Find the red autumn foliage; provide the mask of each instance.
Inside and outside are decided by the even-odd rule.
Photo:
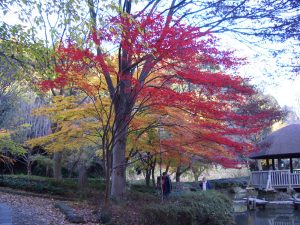
[[[117,66],[111,63],[113,57],[101,51],[77,47],[75,43],[68,42],[57,49],[60,63],[56,69],[57,77],[52,80],[47,80],[40,83],[42,90],[46,91],[52,88],[66,88],[71,87],[83,90],[90,95],[96,94],[100,84],[91,82],[91,78],[97,77],[107,84],[118,121],[131,121],[134,110],[142,104],[143,107],[153,111],[163,111],[172,109],[179,112],[184,112],[185,118],[177,119],[171,115],[161,120],[170,134],[170,138],[163,141],[164,148],[174,151],[186,152],[192,154],[196,154],[229,167],[236,167],[236,158],[247,154],[253,149],[247,139],[252,134],[258,132],[263,128],[271,125],[273,121],[281,118],[281,112],[273,108],[264,109],[258,104],[252,103],[251,107],[257,110],[249,110],[248,101],[256,92],[248,83],[248,81],[236,75],[229,75],[225,71],[232,71],[243,62],[241,59],[234,57],[232,52],[218,50],[217,39],[210,34],[201,32],[197,27],[189,26],[175,19],[171,22],[161,14],[148,16],[144,15],[134,18],[126,14],[120,17],[114,17],[107,21],[108,28],[92,32],[88,41],[92,41],[97,47],[107,43],[120,48]],[[116,77],[116,83],[109,82]],[[127,107],[120,107],[125,102]]]

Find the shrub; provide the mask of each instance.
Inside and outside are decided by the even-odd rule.
[[[29,179],[28,177],[19,177],[7,176],[3,176],[0,180],[0,186],[11,187],[11,188],[20,189],[27,191],[31,191],[39,193],[46,193],[60,195],[64,195],[66,191],[64,187],[55,186],[50,183],[46,180]]]
[[[145,224],[148,225],[155,225],[153,224],[162,225],[227,225],[233,223],[233,211],[231,201],[226,197],[220,193],[213,191],[205,191],[207,192],[190,193],[179,197],[173,198],[161,204],[161,202],[157,203],[153,203],[145,206],[142,212]]]
[[[66,178],[62,180],[57,181],[52,178],[35,176],[19,175],[6,175],[0,177],[0,186],[8,187],[18,189],[40,193],[44,193],[65,196],[72,196],[78,194],[78,180],[73,178]],[[90,179],[89,184],[90,188],[100,191],[105,189],[105,185],[103,181],[98,179]]]
[[[133,184],[130,186],[130,190],[134,192],[149,193],[154,194],[156,193],[156,189],[153,187],[149,187],[145,185],[141,184]]]
[[[90,188],[100,191],[104,191],[106,187],[105,180],[101,179],[91,178],[88,179],[88,184]]]
[[[243,188],[247,186],[249,179],[249,177],[240,177],[238,178],[227,178],[214,180],[210,180],[210,182],[215,189],[224,189],[236,187],[241,187]]]
[[[127,192],[127,199],[131,201],[135,202],[139,204],[141,203],[142,204],[145,202],[149,203],[152,202],[156,202],[160,199],[160,195],[157,194],[159,193],[152,194],[154,193],[146,193],[148,192],[143,193],[141,192],[129,190],[131,191]]]

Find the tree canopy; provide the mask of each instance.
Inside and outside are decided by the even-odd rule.
[[[288,23],[288,17],[280,20],[282,14],[298,7],[297,3],[286,3],[281,5],[279,0],[273,2],[279,9],[270,5],[267,1],[260,1],[259,5],[254,5],[247,1],[211,1],[183,0],[161,1],[157,0],[143,1],[98,1],[88,0],[84,2],[78,1],[21,1],[15,0],[0,3],[4,13],[9,9],[9,3],[17,6],[20,11],[20,20],[32,25],[26,30],[21,25],[13,26],[3,23],[0,32],[5,34],[0,44],[4,46],[3,54],[11,60],[15,60],[31,74],[20,78],[38,86],[43,94],[50,92],[58,98],[53,100],[50,106],[39,110],[42,114],[51,117],[54,126],[51,135],[33,141],[48,143],[48,148],[59,150],[73,148],[71,144],[72,138],[80,139],[94,136],[91,140],[100,145],[112,176],[111,196],[120,198],[125,192],[125,173],[128,154],[132,148],[144,148],[145,144],[151,145],[145,152],[153,152],[153,146],[159,146],[154,134],[155,128],[163,129],[167,135],[160,143],[165,152],[166,157],[173,157],[179,160],[185,160],[193,155],[231,167],[237,165],[237,159],[248,154],[253,148],[249,138],[282,117],[282,113],[275,107],[266,107],[259,101],[252,100],[256,92],[247,79],[240,77],[237,73],[237,68],[243,64],[244,60],[234,56],[234,52],[223,48],[214,34],[229,31],[245,35],[258,35],[266,37],[294,38],[293,28],[283,37],[278,24]],[[254,23],[266,22],[268,26],[258,29],[241,21],[249,19]],[[42,30],[45,38],[37,38]],[[291,16],[290,26],[297,26],[293,21]],[[38,12],[31,17],[29,12]],[[76,144],[86,145],[85,141]],[[110,172],[106,180],[110,181]]]

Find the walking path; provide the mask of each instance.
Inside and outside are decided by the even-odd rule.
[[[12,225],[12,222],[11,209],[5,204],[0,203],[0,225]]]

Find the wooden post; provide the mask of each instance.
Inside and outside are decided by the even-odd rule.
[[[289,189],[291,189],[291,174],[293,173],[293,169],[292,158],[288,159],[290,160],[290,164],[289,162],[290,166],[289,179]]]
[[[290,158],[290,172],[293,173],[293,167],[292,158]]]
[[[250,210],[250,206],[251,202],[250,201],[250,196],[247,196],[247,210]]]
[[[267,157],[266,161],[266,165],[268,170],[269,170],[269,165],[270,167],[269,160]]]
[[[272,169],[275,170],[275,161],[273,157],[272,160]]]
[[[247,200],[247,210],[255,210],[256,204],[255,197],[248,197]]]
[[[281,170],[282,169],[281,164],[282,163],[281,158],[278,158],[278,170]]]
[[[291,184],[291,173],[290,171],[288,175],[289,189],[293,188],[292,187]]]

